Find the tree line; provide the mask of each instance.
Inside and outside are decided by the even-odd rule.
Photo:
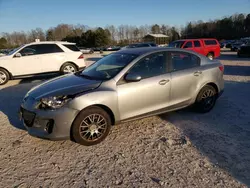
[[[243,14],[236,14],[220,19],[207,21],[207,22],[200,21],[187,23],[184,28],[174,27],[164,24],[143,25],[139,26],[123,25],[117,26],[109,25],[104,28],[100,27],[96,28],[90,28],[84,25],[78,25],[60,24],[45,31],[41,28],[37,28],[27,32],[23,32],[1,33],[2,37],[0,39],[0,48],[11,48],[34,41],[38,38],[42,41],[60,41],[62,40],[77,43],[78,46],[91,47],[100,47],[110,45],[125,45],[136,42],[140,42],[143,37],[149,33],[156,34],[164,34],[169,36],[169,42],[183,38],[198,38],[211,37],[219,39],[217,40],[228,39],[236,39],[244,37],[250,37],[250,14],[247,15]]]
[[[216,38],[219,40],[227,40],[238,39],[246,37],[250,37],[250,14],[244,15],[246,14],[234,14],[234,15],[215,20],[211,20],[207,22],[200,21],[194,22],[190,22],[181,30],[181,34],[182,38]]]

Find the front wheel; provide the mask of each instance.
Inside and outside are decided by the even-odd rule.
[[[9,80],[10,76],[9,78],[9,73],[5,70],[0,68],[0,85],[2,85],[6,84]]]
[[[99,143],[105,139],[109,133],[111,126],[111,121],[110,117],[107,112],[102,109],[98,107],[90,107],[80,113],[76,118],[72,126],[72,136],[74,140],[78,143],[82,145],[89,146],[94,145]]]
[[[211,111],[214,106],[216,102],[217,96],[217,94],[215,88],[209,85],[207,85],[202,88],[197,97],[195,104],[196,110],[201,113],[205,113]]]

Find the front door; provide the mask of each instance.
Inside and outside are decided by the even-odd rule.
[[[152,112],[165,108],[169,105],[170,89],[171,80],[170,75],[167,70],[166,52],[158,52],[147,56],[138,61],[128,72],[141,76],[142,79],[138,82],[128,82],[124,81],[117,85],[118,99],[119,108],[121,120],[131,118]]]
[[[16,53],[13,57],[13,59],[11,62],[15,68],[14,68],[12,72],[13,76],[24,75],[28,75],[32,74],[41,73],[42,71],[41,59],[41,55],[39,53],[36,48],[37,45],[29,45],[31,46],[27,46]],[[21,58],[20,56],[16,56],[17,53],[21,53]]]
[[[171,92],[170,97],[171,105],[176,105],[176,107],[179,107],[189,105],[193,97],[195,92],[197,89],[198,83],[203,75],[202,72],[200,65],[200,58],[195,55],[189,53],[183,52],[170,52],[169,54],[171,58]]]
[[[186,41],[183,45],[182,49],[183,48],[187,50],[194,50],[193,47],[193,42],[191,41]]]

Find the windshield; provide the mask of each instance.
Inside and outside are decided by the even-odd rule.
[[[83,76],[87,77],[91,79],[104,80],[108,80],[114,77],[115,76],[126,66],[133,60],[137,57],[138,57],[138,55],[130,54],[126,54],[114,53],[116,54],[111,54],[103,58],[95,63],[84,70],[82,71],[80,75]]]
[[[180,48],[181,48],[184,43],[184,41],[176,41],[171,43],[170,42],[169,47]]]
[[[25,45],[21,45],[21,46],[10,51],[7,55],[12,55],[13,54],[23,47]]]

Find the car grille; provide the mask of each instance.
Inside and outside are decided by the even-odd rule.
[[[21,110],[22,116],[23,119],[25,124],[29,127],[31,127],[33,124],[35,117],[35,113],[29,111],[24,109],[24,108],[19,109]]]

